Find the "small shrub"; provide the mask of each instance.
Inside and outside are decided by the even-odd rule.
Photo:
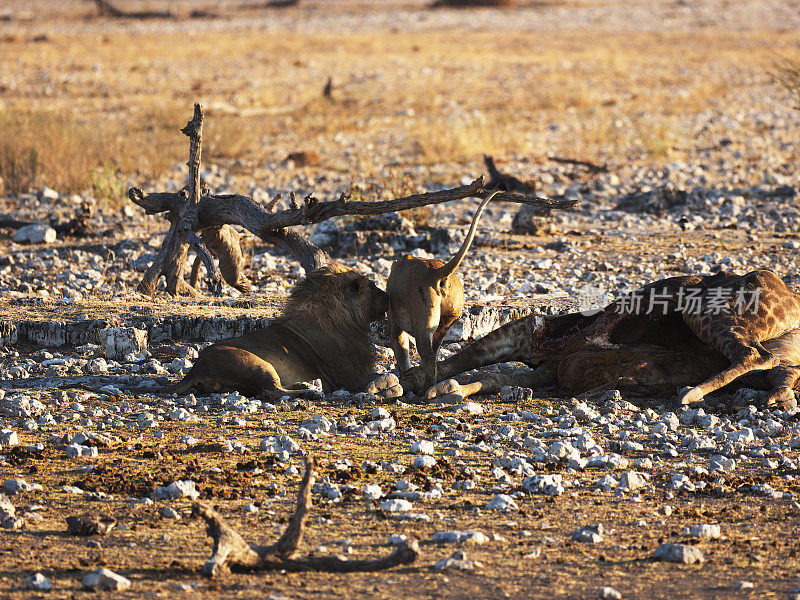
[[[95,199],[99,202],[104,201],[113,206],[120,206],[126,196],[127,182],[118,169],[114,167],[104,165],[97,168],[92,172],[92,188]]]
[[[796,108],[800,109],[800,63],[796,63],[785,58],[775,66],[773,77],[775,81],[790,93],[796,105]]]

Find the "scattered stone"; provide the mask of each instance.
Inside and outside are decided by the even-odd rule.
[[[512,497],[505,494],[497,494],[494,498],[487,503],[486,508],[489,510],[517,510],[519,507]]]
[[[363,498],[370,500],[379,500],[383,496],[383,492],[380,486],[376,484],[369,484],[364,487],[363,493]]]
[[[37,572],[27,578],[25,584],[27,589],[43,592],[48,592],[52,590],[52,582],[40,572]]]
[[[6,480],[4,483],[4,489],[6,494],[15,494],[32,491],[41,491],[43,487],[39,484],[31,484],[20,478]]]
[[[5,430],[0,431],[0,447],[10,447],[18,445],[18,437],[16,431]]]
[[[705,558],[699,548],[693,546],[677,543],[662,543],[653,554],[653,558],[658,561],[691,564],[705,562]]]
[[[170,507],[164,507],[160,509],[160,514],[162,518],[177,520],[181,518],[179,514],[174,508]]]
[[[684,528],[683,534],[688,536],[697,537],[703,539],[718,539],[722,536],[719,524],[703,524],[701,525],[695,525]]]
[[[201,494],[197,491],[195,482],[191,480],[178,480],[165,487],[158,486],[155,488],[154,497],[155,500],[166,499],[175,499],[185,497],[195,501]]]
[[[537,474],[527,478],[523,482],[523,487],[527,492],[544,494],[552,496],[557,496],[564,493],[564,487],[562,483],[562,474]]]
[[[616,489],[621,492],[628,492],[635,491],[644,487],[647,485],[647,481],[643,474],[635,471],[626,471],[621,474],[619,484]]]
[[[82,585],[89,590],[98,591],[124,591],[130,587],[131,583],[128,579],[109,570],[104,568],[99,568],[94,571],[86,575],[82,580]]]
[[[404,499],[387,499],[379,504],[380,509],[389,512],[409,512],[413,507],[412,503]]]
[[[419,470],[423,470],[432,469],[436,465],[436,461],[432,456],[426,455],[419,455],[413,462],[413,468]]]
[[[414,454],[421,454],[432,455],[434,452],[434,446],[433,442],[425,440],[419,440],[412,445],[410,451]]]
[[[138,329],[131,327],[113,327],[102,330],[98,332],[98,337],[108,359],[124,362],[140,362],[146,359],[143,353],[147,350],[148,340],[147,331],[143,329]]]
[[[460,544],[464,543],[481,544],[488,542],[489,540],[482,532],[476,531],[446,531],[444,532],[436,532],[433,536],[432,541],[435,543],[455,543]]]
[[[484,566],[480,562],[469,560],[466,554],[463,550],[458,550],[449,557],[438,562],[433,567],[438,570],[443,570],[448,569],[465,571]]]
[[[570,540],[581,543],[598,543],[603,541],[603,533],[604,529],[601,523],[582,527],[579,529],[572,532]]]
[[[20,227],[13,236],[13,241],[19,243],[42,244],[50,244],[56,241],[57,237],[57,232],[47,224],[40,223],[36,223]]]
[[[613,588],[609,587],[600,588],[598,596],[601,600],[621,600],[623,596],[620,592]]]

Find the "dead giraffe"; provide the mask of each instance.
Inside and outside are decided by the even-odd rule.
[[[730,279],[735,280],[735,287],[758,295],[758,303],[749,311],[732,310],[726,313],[712,314],[698,314],[684,313],[683,319],[694,334],[703,342],[725,356],[731,362],[729,367],[689,390],[681,398],[682,405],[699,401],[707,394],[725,386],[742,376],[754,371],[765,371],[772,386],[768,403],[786,403],[794,400],[793,388],[800,375],[800,295],[789,288],[779,277],[769,270],[758,270]]]
[[[638,377],[643,370],[649,383],[661,376],[672,385],[679,380],[682,386],[694,385],[679,398],[682,404],[693,403],[743,376],[770,390],[768,404],[796,405],[793,388],[800,377],[800,296],[771,271],[759,270],[742,275],[724,274],[675,277],[653,282],[636,291],[644,297],[653,292],[661,295],[664,314],[640,310],[627,313],[620,309],[626,300],[618,299],[597,315],[570,314],[551,317],[532,315],[513,321],[469,344],[458,353],[438,364],[439,377],[448,378],[483,366],[515,360],[535,367],[556,359],[557,370],[574,358],[587,352],[606,356],[603,360],[587,363],[602,370],[607,368],[609,356],[625,356],[627,371],[616,369],[613,377],[620,381]],[[445,381],[430,389],[427,397],[432,398],[454,391],[454,385],[464,395],[478,392],[493,393],[502,385],[523,385],[530,388],[543,379],[538,370],[518,376],[491,376],[485,380],[462,386],[452,381]],[[421,390],[422,376],[415,367],[400,380],[404,388]],[[699,292],[700,310],[690,310],[680,304],[693,289]],[[730,290],[733,295],[723,302],[720,312],[708,311],[709,304],[721,296],[720,290]],[[758,299],[743,310],[734,309],[735,298],[739,293]],[[672,363],[664,358],[665,347],[678,359]],[[634,360],[637,353],[642,355],[641,365]]]

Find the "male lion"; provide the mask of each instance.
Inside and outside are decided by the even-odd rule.
[[[235,390],[247,395],[263,395],[271,399],[285,395],[296,397],[308,394],[308,389],[302,389],[301,383],[321,379],[325,392],[343,388],[352,391],[363,391],[374,378],[375,356],[369,338],[369,322],[383,319],[388,308],[388,296],[368,278],[338,263],[332,263],[312,272],[293,288],[282,315],[267,327],[244,335],[215,343],[201,351],[192,368],[181,381],[161,392],[184,394],[192,388],[203,393]]]

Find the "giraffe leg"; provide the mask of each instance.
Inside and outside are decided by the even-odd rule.
[[[688,404],[699,402],[707,394],[722,388],[740,377],[752,371],[761,370],[768,370],[778,366],[779,360],[757,343],[750,345],[742,344],[738,350],[733,352],[734,357],[730,358],[731,363],[730,367],[686,392],[680,399],[680,404]]]
[[[773,387],[767,399],[767,406],[775,406],[785,410],[797,406],[797,402],[793,388],[795,384],[800,378],[800,366],[780,365],[772,369],[767,373],[769,380]]]

